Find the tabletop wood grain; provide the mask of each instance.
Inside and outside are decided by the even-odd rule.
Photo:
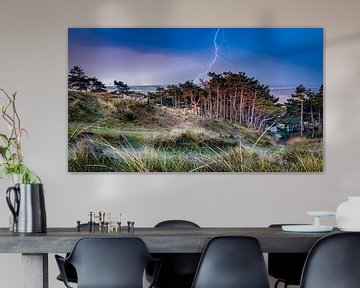
[[[49,228],[47,233],[22,234],[10,232],[5,228],[0,228],[0,253],[61,253],[70,252],[78,240],[84,237],[139,237],[145,242],[150,252],[155,253],[201,253],[208,240],[213,237],[224,235],[236,235],[251,236],[258,239],[262,248],[263,252],[307,252],[317,240],[324,236],[339,232],[336,230],[329,233],[300,233],[284,232],[279,228],[235,228],[184,228],[180,229],[150,228],[135,228],[134,232],[128,232],[126,228],[119,232],[104,233],[99,231],[95,232],[82,231],[78,233],[76,228]]]

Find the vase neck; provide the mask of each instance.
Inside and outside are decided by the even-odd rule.
[[[9,182],[10,180],[10,185],[14,186],[15,184],[22,183],[21,174],[10,174],[9,177],[10,175]]]

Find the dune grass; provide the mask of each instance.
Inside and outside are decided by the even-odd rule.
[[[128,99],[120,99],[113,95],[97,95],[69,91],[68,160],[68,171],[73,172],[321,172],[323,168],[322,139],[291,138],[285,146],[278,146],[274,138],[267,134],[250,129],[239,124],[225,120],[207,119],[201,119],[184,111],[151,106]]]
[[[226,150],[222,149],[214,149],[210,147],[183,151],[178,149],[174,150],[158,149],[146,146],[142,150],[132,146],[129,142],[127,146],[117,147],[112,146],[109,142],[89,140],[78,142],[78,145],[69,149],[69,171],[76,172],[191,172],[320,172],[323,168],[323,160],[321,154],[312,151],[297,149],[279,151],[270,155],[259,155],[241,147],[233,147]]]

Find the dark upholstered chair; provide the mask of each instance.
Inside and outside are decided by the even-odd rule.
[[[256,238],[244,236],[221,236],[210,239],[202,255],[195,277],[192,288],[269,288],[269,284],[265,265],[260,245]]]
[[[155,287],[160,288],[190,288],[193,281],[200,258],[201,254],[191,253],[158,253],[152,255],[162,261],[162,266],[155,284]],[[179,228],[199,228],[199,226],[192,222],[184,220],[166,220],[155,225],[155,228],[159,229],[168,228],[174,229]],[[147,272],[147,278],[148,280],[152,279],[153,271],[151,265]]]
[[[77,274],[75,268],[70,263],[66,263],[66,261],[64,264],[65,272],[68,282],[75,283],[77,283]],[[89,225],[88,223],[84,223],[80,225],[81,229],[89,229]],[[63,282],[63,280],[61,276],[61,274],[59,274],[56,279]],[[95,229],[98,229],[99,226],[96,222],[95,227]],[[69,256],[69,252],[66,256],[67,257]]]
[[[280,283],[283,283],[285,288],[289,285],[300,285],[300,281],[302,272],[307,255],[307,253],[268,253],[268,271],[269,275],[277,280],[273,288],[277,288]],[[282,225],[289,225],[287,224],[273,224],[268,227],[278,228],[277,227],[281,228]]]
[[[335,234],[321,238],[318,242],[316,242],[310,251],[306,261],[301,281],[301,288],[356,288],[360,287],[360,232],[348,232]]]
[[[69,263],[65,262],[64,263],[64,272],[66,276],[68,282],[75,283],[77,283],[77,274],[75,269],[73,265]],[[59,274],[56,279],[60,281],[64,282],[62,277],[61,274]],[[65,256],[68,257],[68,254]]]
[[[66,287],[70,287],[65,270],[65,262],[73,265],[77,274],[78,288],[91,288],[95,287],[108,288],[143,288],[143,274],[147,266],[155,261],[150,255],[144,242],[138,238],[106,238],[83,238],[78,241],[70,255],[66,259],[56,254],[55,256],[60,272],[61,276]],[[159,268],[155,268],[154,279],[155,280]],[[150,287],[154,287],[152,283]]]

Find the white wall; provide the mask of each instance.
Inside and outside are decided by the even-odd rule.
[[[27,162],[42,178],[47,192],[46,197],[48,226],[73,226],[78,219],[85,220],[88,210],[104,210],[123,213],[125,220],[131,219],[136,222],[136,226],[151,226],[165,218],[185,218],[196,221],[202,226],[265,226],[277,222],[306,222],[311,220],[306,214],[307,210],[322,209],[333,209],[349,195],[359,195],[360,156],[359,149],[360,100],[358,87],[360,71],[360,34],[359,1],[313,0],[300,1],[276,0],[197,0],[119,0],[115,1],[83,0],[0,0],[0,86],[10,92],[17,91],[19,108],[24,126],[31,134],[26,141],[24,151]],[[67,172],[67,27],[325,27],[325,106],[326,110],[325,157],[325,172],[318,174],[157,174],[71,174]],[[3,287],[20,287],[20,256],[2,254],[0,258],[0,277]],[[3,195],[0,205],[0,226],[6,226],[8,221],[8,210],[5,203],[5,189],[8,184],[4,179],[0,184]],[[50,287],[63,287],[54,280],[56,273],[54,258],[50,256]]]

